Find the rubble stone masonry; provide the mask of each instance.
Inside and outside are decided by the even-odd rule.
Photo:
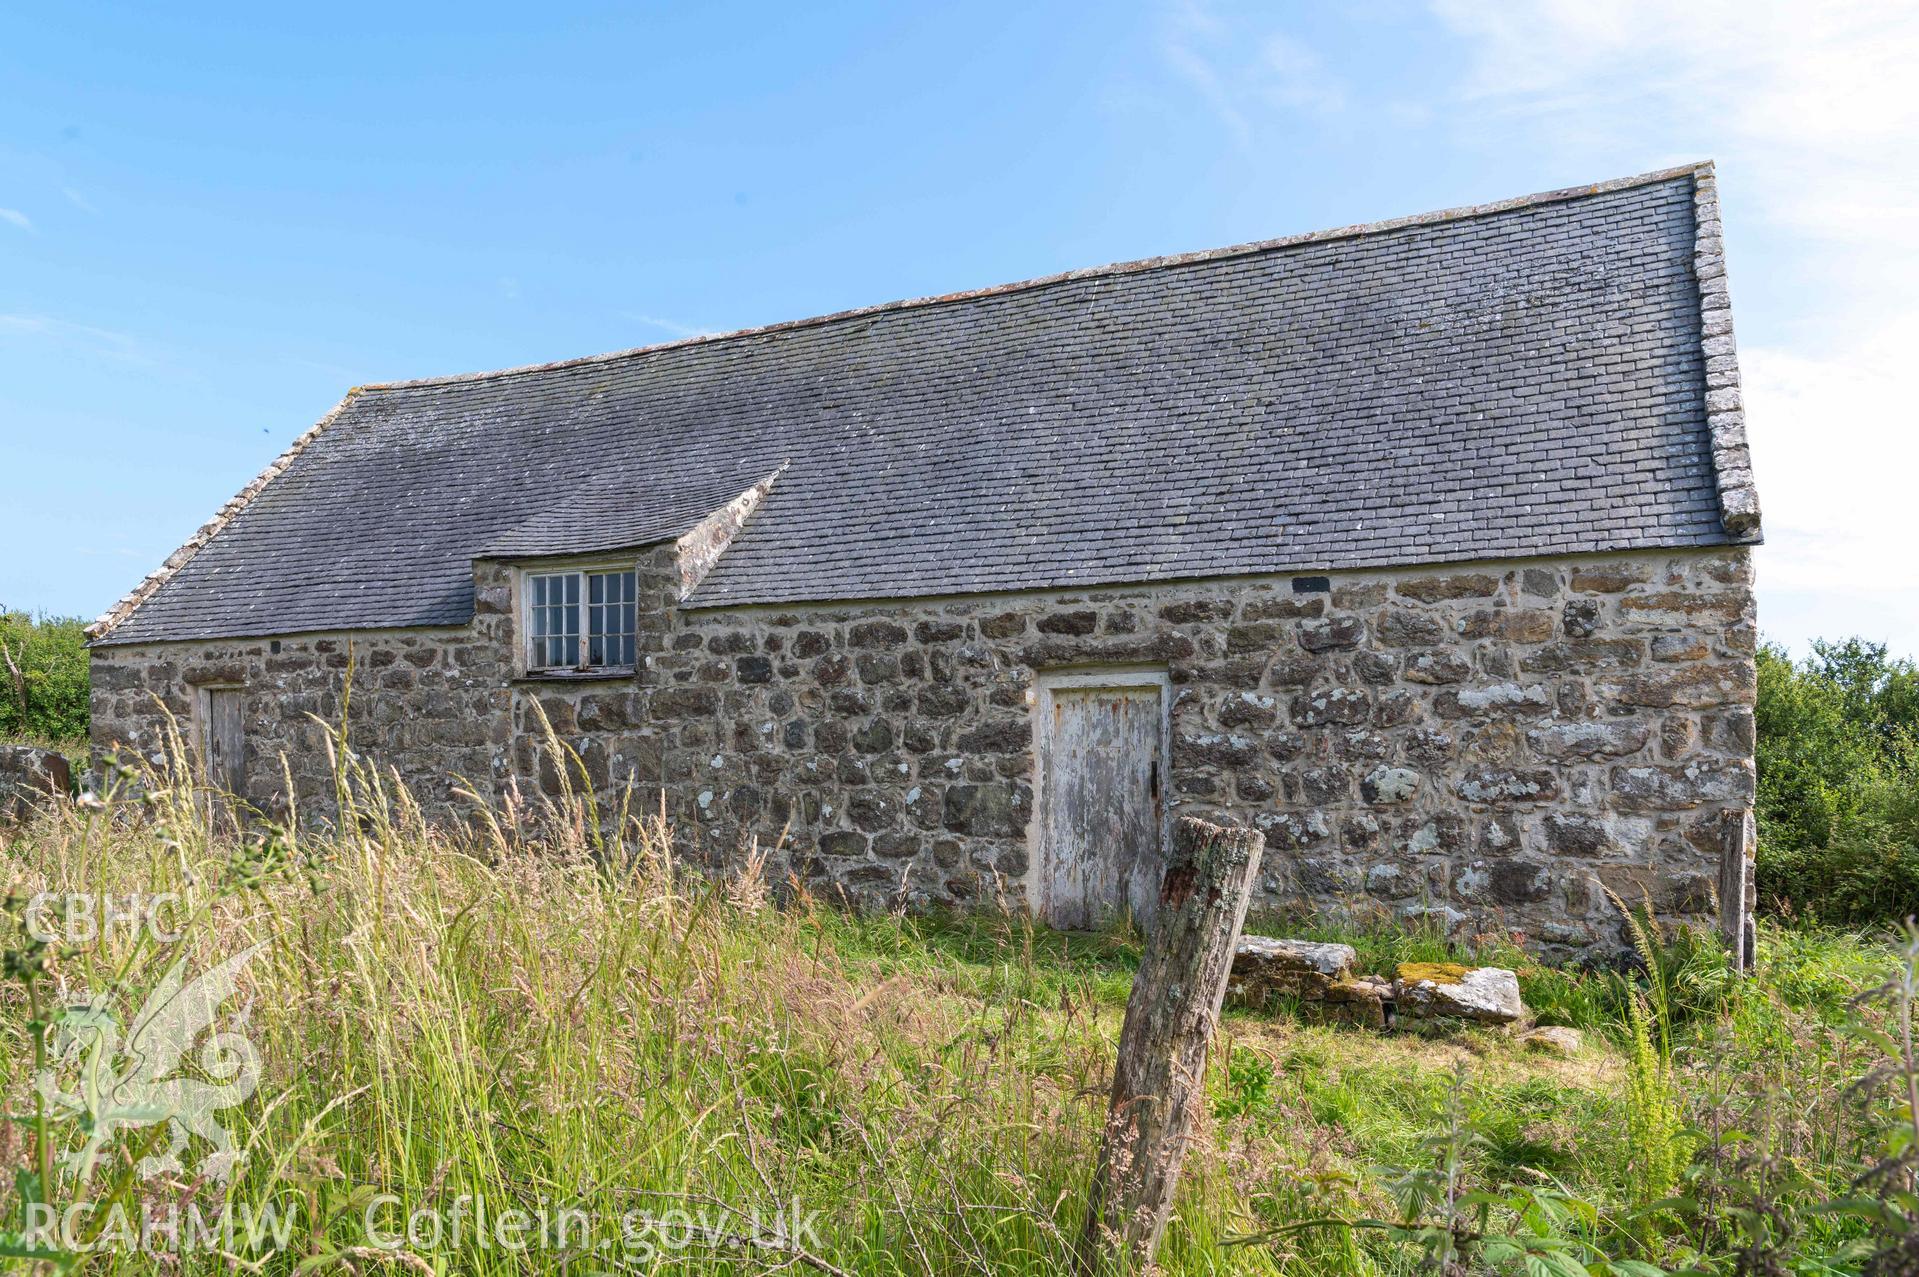
[[[1259,826],[1268,838],[1256,909],[1436,914],[1448,925],[1516,930],[1549,954],[1617,944],[1616,916],[1601,886],[1674,917],[1708,918],[1744,940],[1751,846],[1756,628],[1749,553],[1744,547],[940,599],[708,610],[682,609],[679,559],[672,545],[641,551],[641,669],[617,678],[517,676],[513,565],[476,565],[476,614],[469,626],[95,648],[93,674],[94,744],[152,755],[162,747],[166,707],[192,736],[202,688],[244,688],[248,799],[279,812],[290,773],[303,818],[325,818],[331,783],[322,736],[344,713],[350,647],[354,672],[348,737],[356,750],[397,769],[432,814],[452,821],[471,812],[461,788],[498,800],[555,789],[535,703],[602,788],[631,783],[648,810],[663,798],[690,856],[720,869],[752,838],[814,890],[864,899],[967,907],[1022,899],[1034,802],[1032,700],[1036,672],[1107,667],[1167,670],[1174,687],[1170,797],[1178,811]]]

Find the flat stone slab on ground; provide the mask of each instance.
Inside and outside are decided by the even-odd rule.
[[[1357,951],[1345,944],[1244,935],[1236,946],[1227,995],[1234,1005],[1267,1010],[1282,998],[1297,1001],[1301,1017],[1311,1021],[1347,1023],[1376,1028],[1389,1027],[1399,1015],[1424,1021],[1453,1020],[1508,1026],[1527,1017],[1514,971],[1447,963],[1401,963],[1395,981],[1352,973]]]
[[[1498,1025],[1514,1024],[1527,1016],[1514,971],[1490,967],[1471,968],[1451,963],[1401,963],[1397,970],[1397,1010],[1400,1015],[1416,1018],[1453,1018]]]
[[[1234,1001],[1260,1006],[1278,997],[1292,997],[1304,1000],[1324,1000],[1334,987],[1351,981],[1351,967],[1357,952],[1349,945],[1243,935],[1236,947],[1229,983],[1229,995]]]

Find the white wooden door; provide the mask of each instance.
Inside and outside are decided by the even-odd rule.
[[[1098,676],[1078,675],[1042,685],[1036,702],[1039,792],[1034,885],[1035,904],[1043,920],[1062,929],[1091,929],[1128,910],[1141,923],[1149,919],[1157,896],[1162,862],[1165,698],[1165,676],[1136,676],[1133,681],[1099,680]]]

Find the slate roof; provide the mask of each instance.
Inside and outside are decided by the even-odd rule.
[[[1702,332],[1703,247],[1719,237],[1707,165],[1464,210],[1152,261],[528,369],[359,388],[95,628],[110,643],[462,623],[472,614],[471,560],[622,548],[673,538],[784,463],[788,468],[691,600],[709,606],[944,594],[1714,544],[1757,538],[1756,516],[1725,526],[1716,469],[1750,478],[1741,422],[1707,412],[1710,336]],[[1729,316],[1712,375],[1721,387],[1731,360]]]

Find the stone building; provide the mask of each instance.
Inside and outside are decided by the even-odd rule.
[[[1553,953],[1617,940],[1603,886],[1746,938],[1752,832],[1755,619],[1749,547],[1760,540],[1710,165],[1489,205],[1067,275],[537,367],[356,388],[94,628],[93,719],[98,747],[155,751],[167,710],[189,725],[217,784],[274,811],[290,774],[303,816],[324,819],[330,784],[314,718],[339,719],[352,655],[351,741],[402,773],[432,813],[463,819],[463,784],[496,801],[553,787],[538,711],[582,758],[594,784],[665,804],[689,852],[718,868],[756,838],[784,872],[831,894],[965,906],[1006,899],[1073,927],[1150,899],[1159,846],[1174,810],[1257,824],[1268,835],[1260,904],[1273,909],[1375,909],[1516,931]]]

